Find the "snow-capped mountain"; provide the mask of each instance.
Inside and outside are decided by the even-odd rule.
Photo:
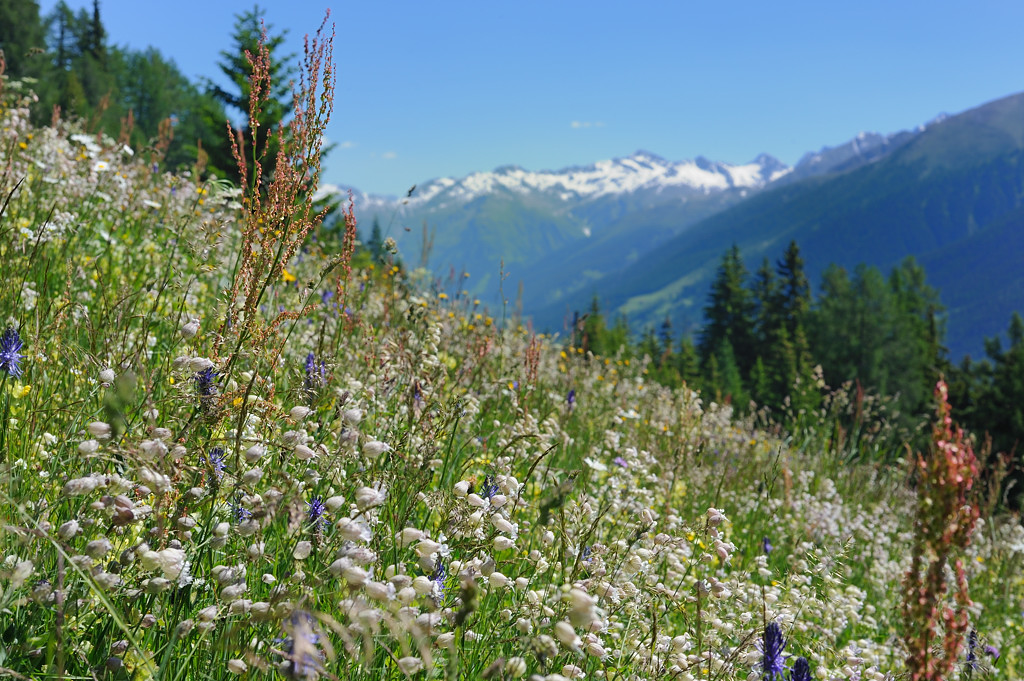
[[[554,171],[533,171],[511,165],[457,179],[445,177],[421,183],[407,197],[383,197],[352,191],[356,214],[366,237],[375,218],[387,236],[395,237],[405,262],[425,263],[435,271],[447,271],[450,266],[472,268],[474,275],[471,289],[482,294],[501,270],[502,263],[513,268],[535,262],[567,246],[580,256],[589,252],[586,242],[605,245],[609,239],[628,241],[629,251],[651,246],[685,228],[690,223],[743,199],[789,173],[792,169],[765,153],[748,163],[737,165],[701,159],[672,161],[642,150],[628,156]],[[648,225],[642,234],[632,234],[632,226],[622,222],[663,206],[671,206],[672,219]],[[348,193],[348,188],[324,186],[321,193]],[[429,253],[422,253],[424,243],[432,244]],[[422,236],[425,225],[430,238]]]
[[[432,180],[419,185],[410,197],[398,199],[355,193],[356,204],[366,209],[401,206],[405,212],[449,202],[464,203],[493,193],[509,193],[522,196],[540,194],[567,203],[591,201],[596,199],[643,192],[663,193],[667,190],[680,190],[684,193],[707,193],[732,189],[759,189],[790,172],[789,167],[767,154],[762,154],[748,164],[736,165],[711,161],[704,158],[674,162],[647,151],[638,151],[627,157],[600,161],[586,166],[570,167],[555,171],[530,171],[515,165],[504,166],[489,172],[477,172],[460,179],[446,177]],[[341,187],[325,185],[322,192],[347,191]]]
[[[363,236],[367,237],[374,221],[379,221],[384,236],[394,237],[406,264],[425,265],[435,273],[464,268],[473,273],[468,288],[474,295],[495,301],[500,273],[539,282],[559,273],[545,285],[545,293],[554,296],[586,286],[687,230],[690,226],[761,191],[813,175],[839,172],[880,158],[916,132],[885,136],[867,132],[844,144],[807,155],[793,168],[765,153],[747,163],[737,165],[700,158],[674,162],[644,150],[627,156],[558,170],[531,171],[513,164],[459,178],[444,177],[420,183],[405,197],[387,197],[350,190]],[[326,185],[320,192],[348,194],[349,188]]]
[[[478,172],[461,179],[443,178],[429,182],[415,192],[408,205],[424,205],[437,198],[459,201],[470,201],[483,195],[504,191],[520,194],[536,192],[556,195],[561,201],[585,201],[607,196],[648,190],[659,191],[672,187],[707,192],[732,188],[758,189],[789,170],[785,165],[765,153],[746,165],[734,165],[709,161],[703,158],[674,163],[647,151],[639,151],[627,157],[601,161],[587,166],[566,168],[561,170],[533,172],[517,166],[505,166],[490,172]]]

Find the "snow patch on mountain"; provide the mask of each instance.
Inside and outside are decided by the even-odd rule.
[[[461,179],[443,178],[433,180],[420,187],[408,201],[410,207],[422,206],[441,196],[465,203],[481,196],[502,192],[524,195],[535,192],[548,193],[566,202],[592,199],[642,190],[658,190],[664,187],[682,187],[704,192],[725,190],[731,188],[760,188],[789,169],[771,156],[763,155],[749,164],[735,165],[708,161],[702,158],[695,160],[672,162],[649,152],[639,151],[628,157],[599,161],[588,166],[567,168],[556,171],[529,171],[517,166],[505,166],[490,172],[475,172]]]

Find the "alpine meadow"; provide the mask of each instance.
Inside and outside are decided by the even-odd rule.
[[[97,14],[59,15],[79,46],[45,67],[0,63],[0,678],[166,681],[218,679],[530,679],[767,681],[1024,678],[1024,536],[1017,493],[1024,384],[1024,321],[1012,317],[1009,348],[990,340],[987,361],[955,365],[943,346],[942,307],[915,260],[898,260],[889,271],[821,265],[822,294],[813,298],[797,241],[772,243],[777,262],[748,277],[739,246],[718,253],[699,340],[633,332],[625,320],[604,319],[597,300],[565,329],[545,333],[515,304],[481,302],[461,273],[447,279],[407,264],[394,237],[367,229],[352,194],[333,197],[319,186],[327,123],[341,99],[330,14],[292,68],[257,11],[238,18],[236,49],[221,65],[238,89],[199,90],[155,54],[107,47]],[[161,90],[127,77],[148,65],[189,115],[146,95]],[[739,204],[739,193],[701,199],[693,220]],[[224,123],[226,106],[244,108],[243,123]]]

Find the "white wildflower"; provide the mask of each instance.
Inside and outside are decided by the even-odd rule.
[[[563,621],[559,621],[554,625],[553,632],[556,638],[569,649],[576,650],[580,647],[582,641],[570,623]]]
[[[418,541],[424,537],[424,532],[416,528],[406,527],[401,532],[396,535],[396,539],[401,547],[405,547],[408,546],[414,542]]]
[[[409,676],[411,676],[417,673],[423,669],[423,663],[421,659],[417,657],[409,656],[398,659],[398,665],[402,672]]]
[[[390,450],[390,446],[383,442],[376,440],[367,441],[363,446],[363,453],[369,457],[375,457]]]
[[[359,488],[356,492],[356,504],[360,511],[364,511],[379,506],[384,503],[386,496],[385,492],[366,486]]]
[[[94,438],[101,439],[106,439],[110,437],[111,433],[111,429],[110,425],[104,422],[96,421],[98,422],[92,422],[88,424],[87,429]]]

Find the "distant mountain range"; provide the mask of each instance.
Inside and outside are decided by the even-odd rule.
[[[792,168],[766,154],[739,166],[699,159],[673,162],[641,150],[628,157],[555,171],[531,172],[515,166],[423,183],[406,199],[355,194],[356,210],[365,231],[374,216],[396,240],[408,265],[423,262],[423,243],[432,241],[425,263],[436,274],[465,269],[472,273],[470,293],[499,306],[499,271],[507,275],[501,287],[505,299],[515,299],[520,282],[523,310],[540,327],[558,331],[573,310],[586,310],[595,294],[610,315],[624,314],[636,330],[658,325],[668,316],[676,330],[697,330],[708,289],[724,250],[738,243],[752,271],[765,256],[775,261],[791,238],[799,243],[813,284],[833,261],[850,269],[861,261],[887,269],[909,254],[919,258],[948,308],[948,344],[955,359],[964,353],[980,354],[983,338],[1003,331],[1013,310],[1024,310],[1024,94],[1008,97],[955,116],[941,116],[913,130],[889,135],[862,133],[846,143],[807,154]]]

